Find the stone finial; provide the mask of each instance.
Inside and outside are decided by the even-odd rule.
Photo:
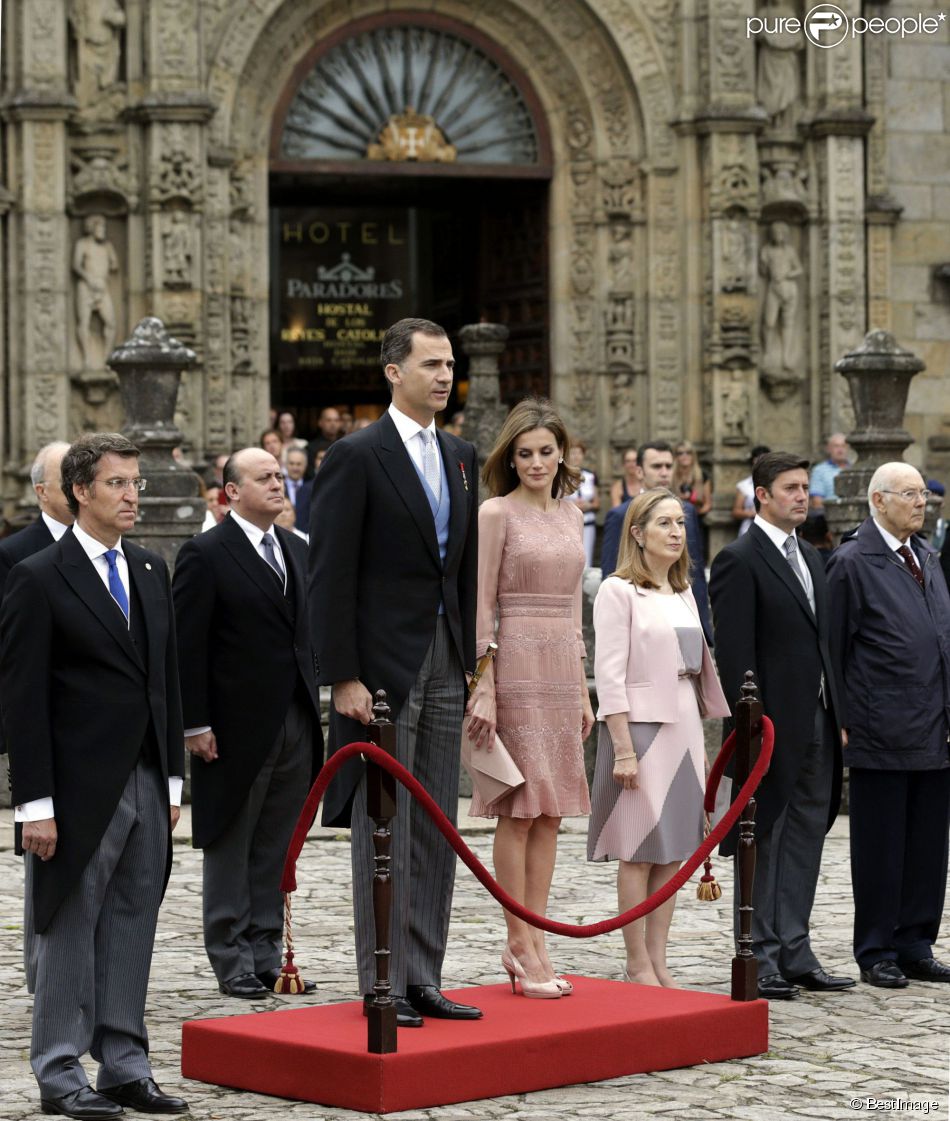
[[[169,334],[161,319],[149,315],[140,321],[126,341],[112,351],[107,361],[109,366],[114,369],[125,366],[175,366],[180,370],[191,366],[197,359],[196,353]]]

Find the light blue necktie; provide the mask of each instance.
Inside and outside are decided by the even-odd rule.
[[[439,453],[435,433],[427,429],[421,429],[419,435],[423,444],[423,452],[422,459],[423,475],[438,503],[441,497],[441,475],[438,460]]]
[[[117,567],[117,559],[118,552],[115,548],[104,552],[109,566],[108,580],[110,593],[121,609],[128,622],[129,619],[129,601]]]

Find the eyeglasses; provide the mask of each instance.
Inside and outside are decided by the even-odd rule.
[[[140,493],[145,491],[147,483],[147,479],[140,477],[130,479],[114,478],[103,480],[96,480],[101,482],[114,493],[125,493],[130,487]]]
[[[909,489],[898,491],[884,489],[879,493],[893,494],[897,495],[904,500],[911,503],[921,497],[925,502],[931,497],[933,492],[927,488],[919,489]]]

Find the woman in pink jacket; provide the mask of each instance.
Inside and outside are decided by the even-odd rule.
[[[653,489],[633,499],[625,516],[616,572],[602,583],[594,605],[595,657],[599,734],[588,841],[589,861],[618,860],[619,910],[631,909],[663,885],[698,846],[703,836],[703,794],[706,766],[702,717],[728,715],[729,710],[707,648],[690,586],[684,515],[680,500],[667,489]],[[666,963],[668,933],[675,904],[675,896],[646,917],[623,928],[626,951],[624,978],[630,982],[676,987]]]

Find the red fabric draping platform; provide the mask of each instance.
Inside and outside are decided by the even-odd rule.
[[[448,992],[449,996],[484,1009],[483,1020],[463,1023],[426,1018],[424,1028],[399,1030],[399,1053],[375,1056],[366,1052],[366,1023],[360,1002],[308,1007],[184,1023],[182,1042],[182,1073],[187,1078],[281,1097],[373,1113],[384,1113],[501,1096],[764,1053],[768,1046],[767,1002],[734,1002],[724,995],[574,977],[574,995],[555,1001],[533,1000],[513,995],[507,983]]]

